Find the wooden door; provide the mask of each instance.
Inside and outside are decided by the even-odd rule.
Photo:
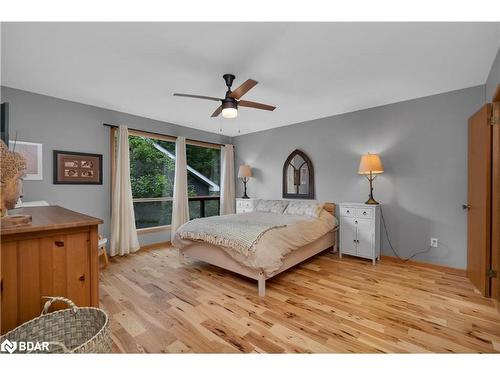
[[[80,306],[99,306],[91,298],[97,299],[98,295],[91,290],[91,274],[90,233],[97,232],[96,228],[89,232],[62,233],[52,236],[22,240],[3,242],[1,256],[2,278],[1,309],[1,333],[5,333],[22,323],[39,315],[44,303],[43,296],[65,296]],[[68,307],[63,303],[57,303],[53,305],[52,311]],[[95,234],[95,245],[94,268],[97,268],[97,238]],[[92,287],[97,288],[97,271],[94,270],[95,285]]]
[[[78,233],[67,235],[65,244],[66,250],[66,273],[67,297],[73,301],[78,306],[91,306],[90,283],[90,270],[89,247],[89,232],[81,232],[83,233]]]
[[[4,333],[14,328],[21,323],[31,319],[39,315],[41,310],[42,302],[41,300],[42,292],[40,288],[40,280],[41,276],[39,264],[41,259],[40,252],[40,243],[37,238],[24,240],[12,241],[2,243],[2,274],[3,278],[2,282],[2,320],[1,331]]]
[[[373,247],[374,241],[373,239],[372,222],[370,219],[357,219],[357,255],[367,258],[374,258],[373,251],[374,251]]]
[[[469,119],[468,128],[468,213],[467,246],[468,250],[467,261],[467,276],[483,295],[490,296],[490,284],[487,272],[490,266],[491,254],[491,181],[491,157],[492,153],[491,140],[491,134],[492,128],[490,124],[491,104],[484,106]]]
[[[40,261],[40,288],[42,296],[64,296],[72,300],[79,306],[90,306],[89,271],[88,232],[78,232],[73,234],[63,233],[53,236],[40,239],[41,246],[40,247],[41,254]],[[66,304],[62,302],[56,302],[51,306],[51,311],[67,308]]]
[[[2,282],[1,305],[2,314],[1,315],[1,322],[0,333],[2,334],[16,327],[18,322],[18,311],[17,307],[19,302],[18,299],[18,275],[17,258],[18,254],[16,241],[15,241],[1,243],[1,252]]]
[[[497,277],[491,279],[491,296],[500,301],[500,97],[499,97],[497,102],[494,102],[492,106],[492,114],[494,121],[492,128],[492,212],[492,232],[491,249],[492,255],[491,264],[491,268],[497,272]],[[498,95],[500,96],[500,86],[497,90]]]

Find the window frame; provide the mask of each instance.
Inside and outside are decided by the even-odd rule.
[[[110,177],[111,185],[111,189],[110,212],[112,212],[112,205],[114,193],[116,160],[116,133],[119,129],[116,127],[111,127],[110,136],[110,149],[111,179]],[[136,136],[140,136],[148,138],[166,141],[175,142],[178,137],[144,131],[128,129],[129,135]],[[138,235],[163,231],[170,230],[171,224],[151,227],[135,229]],[[200,141],[186,139],[186,144],[222,150],[222,145]],[[173,197],[160,197],[156,198],[133,198],[133,202],[164,201],[173,201]],[[189,200],[214,200],[218,199],[220,202],[220,194],[218,195],[204,196],[190,197]]]

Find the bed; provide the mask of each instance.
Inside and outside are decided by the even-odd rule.
[[[310,217],[306,215],[289,215],[274,213],[249,213],[229,215],[193,220],[180,227],[176,232],[172,241],[173,245],[179,249],[179,253],[182,259],[189,258],[205,262],[258,281],[258,296],[265,297],[266,285],[266,280],[328,249],[336,252],[338,248],[338,222],[335,216],[335,203],[325,203],[320,206],[317,217]],[[225,230],[233,235],[225,235]]]

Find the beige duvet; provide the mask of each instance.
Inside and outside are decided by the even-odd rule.
[[[290,216],[290,219],[285,227],[275,228],[268,231],[262,235],[249,252],[245,255],[238,251],[229,247],[220,247],[225,251],[234,259],[241,264],[254,269],[262,269],[266,274],[270,274],[281,267],[284,256],[291,252],[316,240],[335,228],[337,224],[336,218],[326,211],[322,210],[319,218],[314,218],[307,216]],[[180,238],[178,231],[172,241],[173,245],[181,249],[196,242]]]

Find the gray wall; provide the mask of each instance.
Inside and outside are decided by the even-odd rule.
[[[244,163],[252,166],[255,178],[251,179],[248,185],[248,193],[251,197],[264,198],[281,198],[282,163],[295,148],[301,149],[311,158],[315,169],[316,196],[318,200],[337,202],[350,201],[365,202],[368,192],[368,184],[365,178],[357,174],[360,155],[367,152],[380,153],[386,172],[375,179],[375,198],[381,202],[392,243],[402,256],[407,256],[418,250],[427,248],[431,237],[438,237],[441,245],[429,253],[415,257],[420,260],[460,268],[466,268],[466,215],[461,206],[467,199],[467,119],[485,102],[485,85],[461,90],[316,120],[232,138],[236,148],[235,168]],[[384,233],[382,239],[382,253],[392,255]],[[243,187],[238,183],[238,196]]]
[[[462,90],[297,124],[233,138],[236,149],[236,168],[244,162],[253,166],[255,177],[248,183],[249,196],[264,198],[279,198],[281,194],[281,176],[282,164],[290,152],[297,148],[302,149],[312,158],[316,171],[316,190],[318,199],[336,202],[365,200],[368,188],[366,180],[356,174],[360,154],[367,152],[379,152],[387,170],[375,180],[375,196],[382,204],[392,241],[403,256],[427,247],[430,236],[440,238],[441,246],[429,253],[416,258],[463,269],[466,265],[466,216],[460,206],[466,200],[467,118],[485,102],[485,85]],[[229,138],[184,127],[5,87],[1,87],[2,100],[11,103],[10,118],[11,136],[22,140],[42,143],[44,148],[44,181],[26,181],[24,186],[25,200],[43,200],[104,219],[105,223],[99,230],[107,236],[110,218],[109,149],[109,130],[102,123],[124,124],[135,128],[208,141],[230,143]],[[104,154],[103,185],[52,185],[52,153],[54,149],[69,150]],[[169,238],[169,233],[140,236],[141,244],[163,241]],[[489,77],[498,77],[498,55]],[[384,254],[392,254],[383,235],[382,250]],[[241,183],[237,182],[238,194],[241,194]]]
[[[486,84],[486,99],[489,103],[491,101],[497,87],[500,83],[500,49],[499,49],[490,71],[488,77]]]
[[[1,87],[2,101],[10,102],[10,136],[13,140],[17,134],[17,140],[43,143],[43,181],[24,181],[24,201],[45,200],[51,204],[60,205],[70,209],[104,219],[104,223],[100,228],[101,234],[108,235],[110,219],[110,161],[109,157],[110,139],[110,127],[104,127],[102,123],[121,124],[138,129],[172,135],[177,135],[199,140],[226,143],[230,142],[230,138],[189,128],[114,111],[5,87]],[[103,154],[103,185],[53,185],[52,150],[65,150]],[[164,241],[170,239],[170,233],[163,232],[139,236],[141,244]]]

